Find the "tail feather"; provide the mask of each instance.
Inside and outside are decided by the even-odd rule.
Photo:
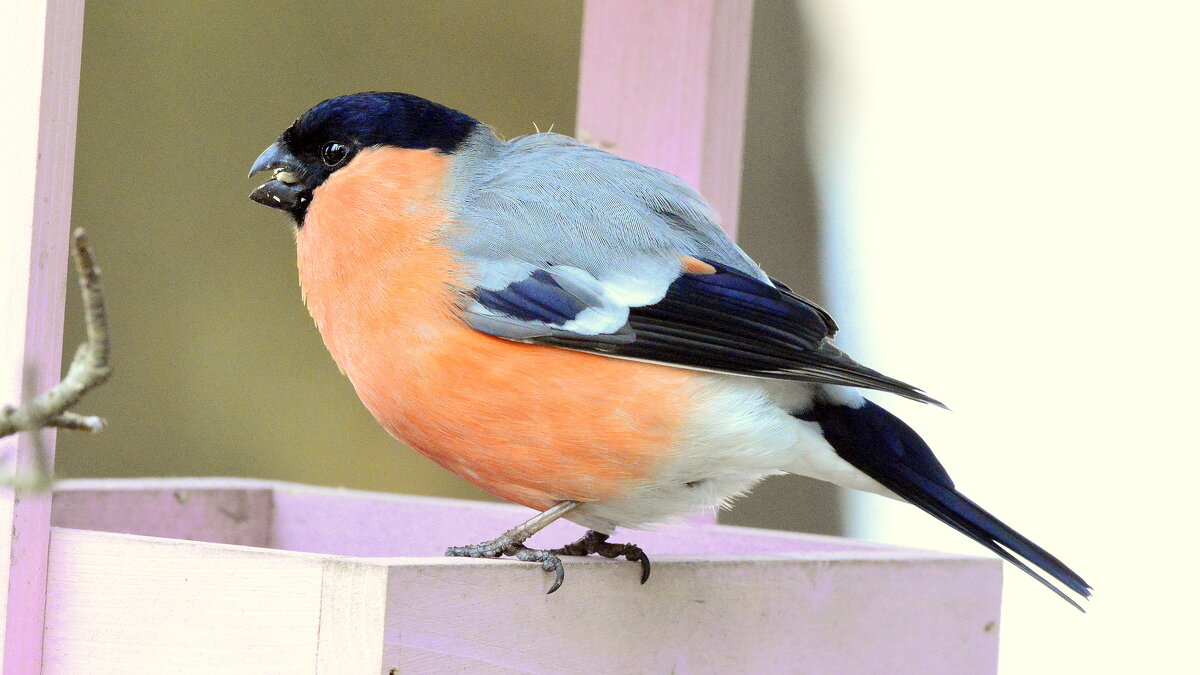
[[[1039,569],[1084,598],[1091,596],[1091,589],[1085,580],[1052,555],[992,515],[956,490],[951,480],[922,439],[906,424],[880,407],[868,401],[857,407],[823,400],[818,397],[810,410],[795,415],[801,419],[818,423],[826,439],[842,458],[897,495],[982,545],[1034,578],[1068,602],[1082,611],[1080,604],[1034,569]]]
[[[1057,558],[992,515],[956,490],[934,483],[901,465],[896,473],[902,476],[899,480],[889,475],[867,473],[891,490],[936,518],[979,543],[1032,577],[1072,605],[1083,611],[1079,603],[1028,565],[1025,561],[1042,570],[1071,590],[1086,598],[1091,596],[1091,588],[1086,581]]]

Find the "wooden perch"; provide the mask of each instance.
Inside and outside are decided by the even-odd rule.
[[[108,324],[99,269],[95,264],[84,230],[80,228],[72,232],[72,252],[82,293],[87,335],[87,341],[79,346],[67,373],[59,383],[43,394],[16,407],[6,406],[0,409],[0,438],[22,431],[33,431],[47,427],[98,432],[107,424],[101,417],[83,415],[69,411],[90,391],[104,383],[110,377]],[[40,467],[48,474],[50,467]]]

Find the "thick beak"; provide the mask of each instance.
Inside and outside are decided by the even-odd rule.
[[[248,178],[263,171],[286,167],[291,163],[295,163],[295,158],[285,149],[278,143],[274,143],[261,153],[252,166],[248,174]]]
[[[248,177],[264,171],[271,170],[275,171],[275,178],[260,185],[248,196],[252,200],[263,205],[291,213],[299,220],[310,198],[310,192],[306,186],[297,182],[286,182],[296,180],[300,163],[295,157],[277,142],[268,147],[255,161],[250,170]]]

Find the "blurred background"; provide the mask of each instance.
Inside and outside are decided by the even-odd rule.
[[[877,396],[928,438],[962,490],[1071,564],[1098,588],[1088,616],[1078,615],[1028,579],[1007,570],[1001,669],[1009,673],[1179,671],[1193,626],[1194,488],[1200,446],[1193,431],[1196,325],[1199,131],[1200,7],[1191,2],[1100,3],[1020,0],[999,5],[953,0],[758,0],[753,30],[739,242],[773,275],[833,310],[843,328],[838,343],[871,366],[923,387],[956,409],[952,414]],[[409,91],[465,111],[512,136],[548,128],[573,133],[582,3],[562,0],[492,3],[463,0],[323,3],[107,1],[88,5],[85,28],[73,221],[88,228],[105,271],[115,343],[116,377],[90,397],[86,411],[108,415],[112,427],[97,438],[61,433],[57,465],[62,477],[225,475],[482,499],[486,496],[390,439],[370,418],[325,351],[298,295],[291,230],[283,216],[247,201],[249,163],[293,118],[324,97],[368,89]],[[983,550],[911,508],[869,496],[846,496],[813,481],[773,478],[721,521],[856,536],[980,555]],[[67,349],[82,335],[77,298],[69,298]]]

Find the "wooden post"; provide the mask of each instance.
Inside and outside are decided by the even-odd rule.
[[[82,33],[83,0],[28,0],[3,4],[0,21],[4,28],[0,43],[4,106],[0,106],[0,128],[6,129],[4,162],[0,162],[0,263],[0,405],[18,402],[50,387],[59,379],[62,335]],[[3,673],[24,674],[40,672],[50,518],[50,494],[24,494],[0,488],[0,611],[4,612],[0,627]],[[27,433],[0,440],[5,472],[33,466],[33,446]],[[23,372],[29,366],[36,373],[35,392],[23,391]],[[46,430],[41,435],[43,448],[53,457],[54,431]]]
[[[587,0],[585,7],[576,135],[583,141],[675,174],[701,192],[715,208],[731,236],[736,233],[740,185],[752,11],[753,0]]]
[[[585,5],[576,131],[579,140],[674,174],[699,191],[715,209],[727,234],[736,237],[740,190],[753,0],[587,0]],[[716,522],[713,514],[695,515],[692,522]]]

